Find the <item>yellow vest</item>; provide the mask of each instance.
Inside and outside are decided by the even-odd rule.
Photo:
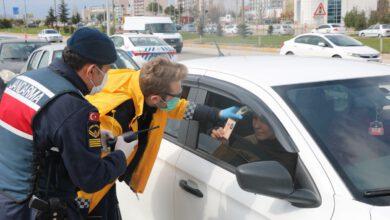
[[[108,73],[108,82],[101,92],[91,96],[87,96],[88,101],[98,109],[100,114],[101,129],[109,130],[116,136],[122,134],[122,129],[119,123],[112,117],[105,115],[111,112],[115,115],[114,109],[124,102],[130,99],[134,102],[135,116],[131,120],[130,126],[134,132],[138,130],[137,119],[143,114],[144,98],[139,85],[140,72],[123,68],[122,70],[110,70]],[[166,123],[168,118],[173,119],[183,119],[188,101],[182,98],[175,109],[169,112],[158,109],[153,115],[150,127],[159,126],[159,128],[149,132],[147,145],[144,153],[132,176],[129,184],[135,193],[142,193],[146,185],[158,153],[160,144],[162,140]],[[94,209],[99,202],[112,186],[114,182],[109,184],[99,191],[91,194],[81,191],[77,194],[79,198],[90,199],[90,212]],[[136,145],[135,149],[127,159],[127,165],[131,162],[138,148]]]

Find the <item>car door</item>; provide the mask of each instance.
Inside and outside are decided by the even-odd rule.
[[[242,120],[237,123],[229,140],[220,142],[210,136],[209,130],[219,126],[224,126],[224,122],[216,125],[208,123],[193,123],[188,130],[186,145],[178,160],[175,186],[175,220],[184,219],[222,219],[226,220],[247,219],[315,219],[319,220],[331,219],[334,207],[332,187],[323,170],[313,154],[307,166],[314,169],[309,173],[298,153],[300,145],[306,145],[306,143],[293,135],[289,135],[289,129],[296,129],[288,123],[282,125],[276,114],[283,114],[283,110],[278,109],[274,99],[267,93],[255,86],[247,84],[244,89],[230,84],[223,80],[230,77],[220,73],[213,73],[213,78],[205,77],[200,80],[200,93],[206,104],[212,107],[223,108],[235,105],[241,106],[245,105],[249,107],[250,111]],[[318,204],[310,208],[302,208],[285,200],[263,195],[258,195],[242,190],[238,184],[235,173],[238,166],[260,160],[268,160],[265,151],[259,151],[256,142],[257,138],[253,128],[257,126],[254,121],[254,117],[264,119],[273,130],[276,138],[271,143],[280,143],[272,154],[278,156],[278,160],[284,161],[283,165],[296,180],[296,185],[310,190],[321,198]],[[275,112],[260,99],[259,95],[264,97],[278,111]],[[272,152],[273,146],[267,149]],[[253,93],[247,91],[252,88]],[[314,174],[317,181],[313,181]]]
[[[38,68],[39,60],[40,62],[43,51],[41,50],[36,50],[31,56],[30,60],[27,63],[26,71],[34,70]]]
[[[374,26],[371,33],[370,32],[370,36],[374,37],[378,37],[380,33],[380,25],[378,24]]]
[[[309,40],[312,35],[305,35],[303,36],[297,37],[294,41],[293,47],[292,50],[294,54],[301,56],[309,56],[311,48],[311,45],[309,44]]]
[[[334,56],[334,49],[329,42],[322,37],[318,36],[310,36],[308,40],[311,46],[308,54],[309,56],[326,57],[332,57],[333,54]]]
[[[161,143],[158,155],[154,165],[146,187],[144,193],[136,195],[130,189],[127,185],[122,183],[117,184],[118,198],[123,219],[161,220],[172,220],[174,212],[173,191],[173,186],[175,179],[175,164],[183,148],[178,145],[183,145],[184,143],[188,122],[185,121],[169,120],[165,129],[165,136]],[[195,89],[190,91],[190,87],[187,83],[183,88],[182,98],[194,99],[196,93]]]

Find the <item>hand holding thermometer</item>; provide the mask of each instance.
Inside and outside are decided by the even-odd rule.
[[[129,143],[138,139],[138,135],[142,133],[148,132],[155,129],[159,128],[159,126],[154,126],[156,127],[153,127],[137,131],[136,132],[130,131],[122,134],[123,137],[125,142]],[[117,143],[117,138],[115,137],[116,138],[111,138],[107,140],[107,145],[110,149],[114,149],[115,147],[116,141]]]

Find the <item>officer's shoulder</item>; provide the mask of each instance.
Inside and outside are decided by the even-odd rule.
[[[92,110],[96,110],[96,108],[85,99],[85,98],[78,94],[72,93],[64,93],[66,94],[59,95],[50,105],[50,107],[55,108],[61,108],[72,111],[73,110],[77,110],[82,108],[86,108]]]

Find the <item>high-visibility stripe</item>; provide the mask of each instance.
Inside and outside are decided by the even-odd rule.
[[[44,93],[50,98],[52,98],[55,94],[48,89],[44,86],[38,82],[28,77],[21,75],[22,76],[18,76],[17,78],[22,80],[32,85],[40,90]]]
[[[29,107],[37,111],[39,110],[40,106],[28,99],[12,90],[8,88],[6,88],[4,92],[4,96],[6,94],[23,103]]]
[[[2,99],[2,107],[0,110],[0,119],[4,122],[16,129],[20,131],[29,135],[32,135],[32,131],[31,124],[32,119],[36,113],[36,111],[27,105],[23,103],[6,93],[4,93]]]
[[[26,139],[31,140],[33,140],[33,136],[24,132],[21,131],[15,128],[1,120],[0,121],[0,126],[1,126],[7,130],[13,133],[14,134]]]

